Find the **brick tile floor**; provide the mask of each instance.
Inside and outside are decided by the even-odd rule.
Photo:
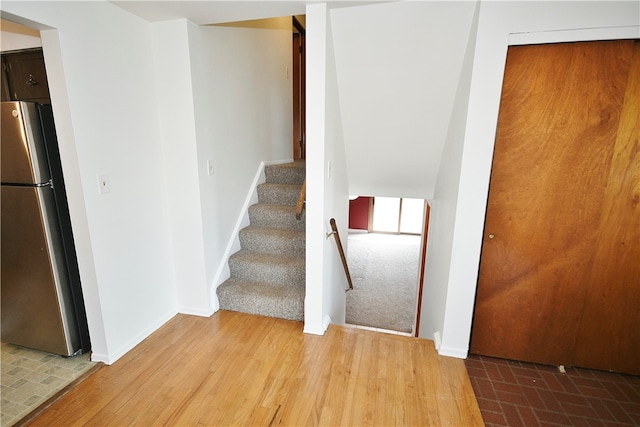
[[[561,373],[557,367],[533,364],[475,355],[470,355],[465,362],[485,424],[490,426],[640,426],[640,377],[578,368],[566,368],[566,373]]]

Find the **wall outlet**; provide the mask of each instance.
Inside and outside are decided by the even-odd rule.
[[[111,187],[109,175],[105,174],[99,174],[97,176],[99,193],[102,194],[110,193],[111,191]]]
[[[214,160],[207,160],[207,174],[210,176],[214,175]]]

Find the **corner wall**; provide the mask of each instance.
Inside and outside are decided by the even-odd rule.
[[[331,218],[335,219],[345,254],[348,253],[348,223],[349,201],[348,183],[345,148],[344,142],[342,120],[333,34],[333,11],[330,11],[327,23],[327,52],[325,128],[325,200],[324,219],[327,232],[331,232],[330,222]],[[325,272],[324,293],[326,297],[323,307],[323,312],[336,324],[344,324],[346,319],[346,297],[345,290],[348,286],[346,276],[338,250],[335,236],[331,236],[324,244]]]
[[[441,341],[448,299],[447,286],[450,273],[453,240],[454,234],[462,151],[465,138],[465,124],[467,120],[467,109],[469,98],[479,10],[479,4],[477,4],[468,36],[468,41],[457,89],[443,153],[440,163],[433,199],[429,202],[431,206],[424,282],[422,295],[420,337],[434,340],[437,349],[443,354],[451,355],[456,354],[456,350],[442,348]]]
[[[163,149],[166,184],[165,188],[171,223],[172,248],[178,310],[183,313],[207,316],[212,313],[212,308],[208,305],[209,297],[207,292],[204,253],[204,249],[198,173],[197,167],[198,155],[193,94],[193,84],[191,74],[188,29],[192,25],[189,21],[182,19],[150,24],[152,34],[154,62],[156,71],[156,86],[162,134],[161,139]]]
[[[343,237],[343,244],[346,244],[348,213],[347,179],[342,132],[330,15],[326,4],[307,5],[306,15],[307,19],[307,142],[306,269],[305,332],[322,335],[330,323],[344,323],[345,295],[346,280],[340,259],[337,254],[333,237],[327,239],[327,233],[331,233],[330,218],[335,218]]]

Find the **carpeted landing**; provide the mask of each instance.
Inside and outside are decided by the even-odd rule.
[[[406,333],[412,333],[417,301],[417,287],[419,267],[419,256],[421,236],[415,235],[393,235],[373,233],[348,233],[348,262],[354,286],[353,290],[347,293],[346,323]]]

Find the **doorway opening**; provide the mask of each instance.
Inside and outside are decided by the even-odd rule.
[[[292,44],[292,66],[293,90],[293,160],[304,160],[306,157],[306,84],[306,49],[305,26],[305,15],[292,16],[293,43]]]
[[[417,332],[418,323],[417,318],[419,294],[424,256],[423,243],[425,224],[426,202],[421,199],[390,197],[355,197],[350,200],[348,250],[348,259],[355,288],[347,294],[346,319],[348,324],[414,336]]]
[[[2,18],[1,78],[3,166],[2,209],[2,326],[1,361],[3,374],[0,383],[3,389],[2,426],[23,422],[29,414],[81,376],[101,365],[90,361],[91,346],[62,168],[49,92],[42,44],[38,30]],[[22,164],[31,176],[5,173],[5,161],[15,164]],[[29,156],[38,152],[42,167],[21,154],[29,140]],[[37,172],[42,181],[28,181]],[[12,198],[20,203],[8,203]],[[17,144],[20,150],[12,150]]]

